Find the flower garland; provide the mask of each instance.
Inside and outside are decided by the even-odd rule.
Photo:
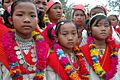
[[[69,61],[65,55],[59,44],[56,43],[54,46],[54,50],[57,54],[59,58],[60,62],[64,67],[65,70],[68,74],[71,80],[82,80],[82,78],[86,79],[84,78],[88,79],[90,77],[87,77],[87,74],[88,74],[90,74],[88,72],[84,72],[82,73],[86,73],[86,75],[85,75],[84,76],[84,77],[78,74],[78,72],[74,70]],[[79,60],[81,65],[84,65],[84,67],[86,67],[85,66],[83,60],[81,59]],[[87,68],[85,68],[83,68],[85,69]],[[76,48],[75,47],[75,49],[76,49]],[[81,60],[81,61],[80,62],[80,60]],[[81,64],[81,63],[82,63],[83,64]],[[85,70],[85,71],[86,71],[87,70]]]
[[[6,33],[3,38],[3,45],[6,52],[7,57],[8,55],[9,68],[10,76],[11,76],[13,80],[23,80],[23,76],[19,66],[19,62],[17,58],[15,49],[13,48],[16,47],[12,44],[16,41],[14,41],[15,39],[15,32],[13,32],[14,30],[13,31]],[[32,35],[36,42],[36,53],[38,57],[37,63],[36,68],[37,66],[36,73],[36,74],[33,80],[43,80],[44,76],[44,70],[46,66],[46,53],[45,55],[46,48],[42,46],[46,45],[45,44],[43,37],[38,33],[40,32],[36,32],[34,31],[33,30]]]
[[[80,65],[80,72],[82,75],[82,79],[88,79],[90,76],[89,72],[86,67],[85,65],[85,61],[83,60],[84,56],[80,49],[79,50],[78,46],[74,46],[73,51],[74,49],[74,52],[78,59],[78,61]]]
[[[115,43],[113,39],[109,37],[106,39],[106,41],[109,46],[111,54],[110,57],[111,64],[110,67],[110,71],[106,72],[102,67],[99,62],[98,56],[99,54],[98,49],[97,51],[95,43],[92,37],[88,37],[88,42],[90,50],[91,56],[93,63],[93,67],[95,71],[95,73],[100,77],[105,79],[103,80],[108,80],[112,78],[113,76],[114,78],[114,76],[117,71],[118,58],[117,53],[117,47],[116,49]]]

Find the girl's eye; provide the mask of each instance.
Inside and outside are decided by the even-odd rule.
[[[108,25],[108,24],[104,26],[106,27],[111,27]]]
[[[74,15],[77,16],[79,16],[79,14]]]
[[[35,18],[37,16],[35,15],[31,15],[32,18]]]
[[[96,27],[100,27],[102,25],[98,24],[96,25],[94,26]]]
[[[16,14],[16,16],[23,16],[23,14]]]
[[[44,3],[42,4],[46,6],[48,4],[46,2],[42,2]]]
[[[76,35],[76,32],[75,32],[73,33],[72,34],[72,35]]]
[[[66,33],[60,33],[65,36],[66,35],[68,34]]]
[[[59,7],[60,10],[63,8]]]
[[[57,9],[55,6],[54,9]]]
[[[64,35],[68,35],[65,33],[61,34]]]

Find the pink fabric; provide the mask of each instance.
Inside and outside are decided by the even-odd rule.
[[[44,38],[49,45],[50,46],[52,46],[55,42],[55,40],[50,39],[48,36],[48,31],[49,29],[54,27],[56,25],[52,23],[52,24],[47,25],[46,29],[42,32],[42,34]],[[54,34],[55,34],[52,30],[54,36]]]
[[[10,5],[7,9],[7,10],[10,15],[11,11],[11,7]]]
[[[85,12],[85,7],[81,4],[77,4],[79,5],[75,5],[73,8],[73,10],[81,10]]]
[[[62,3],[58,0],[50,0],[48,3],[47,7],[47,11],[56,3],[60,3],[60,4]]]

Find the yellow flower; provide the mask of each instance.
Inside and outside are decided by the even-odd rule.
[[[72,66],[71,65],[67,65],[65,68],[65,70],[73,69],[72,68]]]
[[[112,52],[111,56],[114,55],[118,55],[118,52]]]
[[[98,56],[99,53],[97,49],[92,49],[94,50],[90,50],[91,54],[91,56]]]
[[[81,78],[80,78],[78,73],[77,72],[73,72],[70,76],[71,79],[74,80],[81,80]]]

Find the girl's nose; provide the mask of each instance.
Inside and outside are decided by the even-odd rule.
[[[68,40],[72,40],[73,38],[73,36],[69,35],[68,38]]]
[[[29,23],[30,21],[31,20],[27,17],[25,17],[24,19],[24,23],[25,22]]]
[[[106,30],[106,28],[103,24],[101,27],[101,30]]]

